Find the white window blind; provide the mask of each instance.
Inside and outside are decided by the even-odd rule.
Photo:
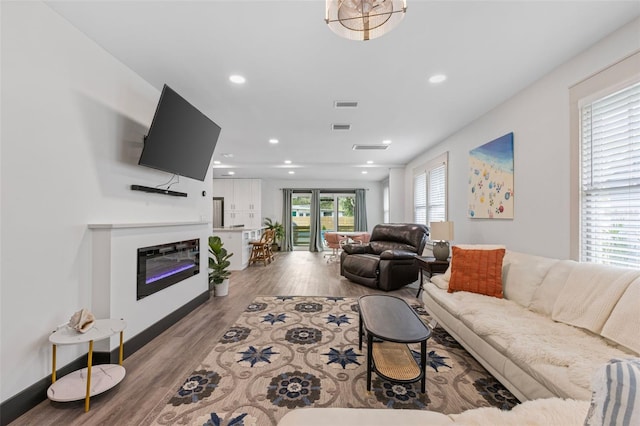
[[[433,222],[446,221],[446,196],[446,167],[444,164],[430,170],[429,173],[428,209],[428,222]]]
[[[581,107],[581,180],[580,255],[582,261],[631,267],[640,267],[640,82],[617,92],[594,101]]]
[[[414,222],[420,224],[427,224],[427,190],[426,192],[427,184],[427,172],[416,175],[414,178]]]
[[[447,173],[448,153],[444,153],[425,164],[414,169],[414,222],[427,225],[431,222],[443,221],[447,221],[447,213],[446,209],[447,201]]]

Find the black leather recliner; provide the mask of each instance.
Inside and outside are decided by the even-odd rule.
[[[422,254],[429,234],[428,226],[417,224],[379,224],[374,227],[369,244],[348,244],[343,246],[340,265],[341,275],[357,283],[387,291],[398,289],[417,280],[419,270],[414,258],[418,254]]]

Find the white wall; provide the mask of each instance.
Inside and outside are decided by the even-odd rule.
[[[513,250],[559,258],[570,258],[569,223],[570,192],[569,183],[570,148],[569,127],[569,87],[626,56],[640,48],[640,20],[635,20],[581,54],[564,64],[487,114],[459,131],[415,159],[405,167],[406,220],[411,220],[412,202],[412,171],[415,167],[449,150],[449,206],[449,218],[455,225],[455,243],[501,243]],[[515,216],[514,220],[484,220],[467,218],[468,151],[510,132],[514,132],[514,170]]]
[[[367,224],[370,232],[376,224],[383,222],[382,186],[380,182],[344,181],[330,181],[320,180],[316,181],[308,180],[272,180],[262,179],[262,217],[269,217],[273,220],[282,223],[282,188],[306,188],[311,189],[315,188],[348,189],[356,189],[361,188],[366,189],[367,219]]]
[[[405,194],[404,169],[397,168],[393,168],[389,170],[389,222],[392,223],[413,222],[413,207],[410,208],[410,213],[405,212]],[[411,200],[413,196],[413,192],[411,192]]]
[[[1,2],[2,59],[1,200],[1,326],[0,395],[2,402],[51,373],[51,352],[47,337],[56,326],[67,321],[73,312],[82,307],[91,307],[91,234],[86,225],[91,223],[199,221],[210,220],[211,198],[200,196],[201,190],[211,191],[211,174],[204,183],[185,178],[172,189],[189,193],[188,199],[130,191],[129,184],[156,186],[169,179],[170,175],[137,165],[143,138],[151,121],[160,92],[79,32],[41,2]],[[58,366],[62,366],[86,352],[86,348],[65,347],[58,351]]]

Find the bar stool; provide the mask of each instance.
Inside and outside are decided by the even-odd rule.
[[[251,255],[249,261],[249,265],[256,262],[262,261],[266,267],[274,258],[271,250],[271,246],[273,242],[274,236],[275,231],[267,229],[262,235],[260,241],[250,241],[249,243],[252,247]]]

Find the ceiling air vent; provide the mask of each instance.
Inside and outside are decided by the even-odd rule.
[[[351,126],[350,124],[333,124],[332,126],[332,130],[350,130]]]
[[[335,101],[334,104],[335,108],[357,108],[358,106],[358,102],[356,101]]]
[[[384,150],[388,149],[389,145],[380,144],[366,145],[358,144],[354,144],[352,149],[355,150]]]

